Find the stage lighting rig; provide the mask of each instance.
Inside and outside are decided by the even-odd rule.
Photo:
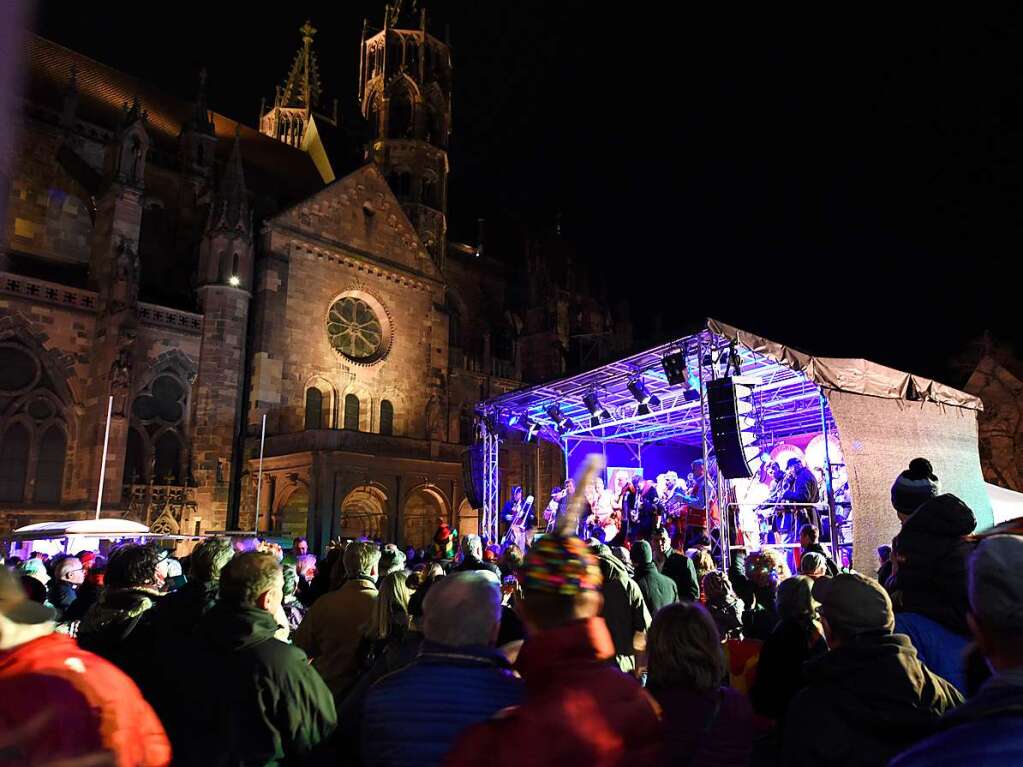
[[[658,406],[662,403],[656,395],[651,394],[640,376],[629,381],[627,388],[637,402],[636,415],[646,415],[651,412],[650,406]]]

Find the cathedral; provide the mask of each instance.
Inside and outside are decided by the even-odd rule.
[[[30,37],[24,54],[25,86],[0,248],[0,534],[26,524],[100,513],[138,520],[163,533],[191,535],[222,530],[255,530],[307,536],[317,548],[336,536],[368,535],[419,547],[428,543],[440,519],[466,533],[478,530],[478,514],[464,484],[463,455],[474,437],[474,405],[479,400],[623,353],[632,342],[627,315],[579,280],[580,266],[555,229],[532,238],[514,264],[491,257],[482,232],[475,243],[453,242],[448,234],[449,143],[452,135],[453,56],[447,42],[430,33],[425,11],[415,18],[385,18],[382,28],[363,27],[356,115],[345,118],[327,99],[316,56],[317,30],[305,23],[287,76],[250,127],[217,113],[206,97],[206,72],[200,73],[191,103],[38,36]],[[517,440],[502,445],[502,498],[517,484],[543,500],[565,472],[560,452]]]

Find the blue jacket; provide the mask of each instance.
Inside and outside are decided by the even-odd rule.
[[[931,671],[955,685],[958,690],[965,695],[967,687],[964,655],[969,639],[958,634],[922,614],[909,612],[896,612],[895,617],[895,632],[907,635],[917,652],[917,656]]]
[[[1023,763],[1023,669],[995,675],[984,683],[975,697],[943,717],[939,724],[941,732],[897,756],[890,763],[890,767],[949,767],[965,765],[982,765],[986,767],[1017,767]]]
[[[369,689],[363,709],[362,764],[366,767],[438,767],[459,733],[469,725],[485,721],[501,709],[518,704],[523,696],[523,683],[512,674],[507,660],[493,649],[478,647],[452,648],[424,641],[418,657],[411,664],[382,678]]]

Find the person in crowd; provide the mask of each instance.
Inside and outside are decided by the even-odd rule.
[[[890,767],[935,767],[939,765],[973,764],[988,767],[1014,767],[1023,763],[1023,576],[1019,567],[1023,559],[1023,537],[1016,535],[996,535],[982,540],[969,561],[969,625],[978,647],[994,674],[969,701],[944,716],[938,725],[939,733],[894,759]]]
[[[731,765],[743,767],[749,763],[753,740],[753,713],[747,698],[738,691],[721,685],[727,671],[721,641],[712,618],[699,602],[668,605],[656,615],[650,630],[648,643],[649,659],[647,688],[663,709],[662,718],[664,738],[661,765],[675,765],[681,757],[691,766],[719,767]]]
[[[180,560],[172,557],[169,557],[164,560],[164,566],[162,571],[164,574],[163,584],[161,590],[165,593],[171,593],[183,587],[187,581]]]
[[[339,568],[343,572],[342,556],[345,547],[336,541],[331,543],[323,561],[318,564],[315,574],[306,595],[306,604],[310,606],[322,596],[332,590],[333,572]]]
[[[655,615],[662,607],[679,601],[679,595],[675,582],[659,572],[653,562],[653,554],[650,544],[644,540],[637,540],[632,549],[635,571],[634,579],[641,592],[648,611],[651,616]]]
[[[0,748],[0,763],[15,765],[133,765],[137,767],[163,767],[171,762],[171,747],[159,719],[131,680],[110,662],[77,646],[73,639],[55,632],[56,612],[27,599],[16,578],[0,567]]]
[[[406,558],[404,553],[394,544],[386,544],[381,549],[381,556],[378,568],[379,570],[378,575],[381,579],[387,575],[394,572],[404,571],[406,564]]]
[[[38,557],[32,557],[18,564],[17,570],[19,575],[33,578],[40,582],[45,590],[51,579],[50,575],[43,560]]]
[[[538,540],[527,554],[518,574],[523,594],[517,605],[527,627],[527,638],[515,663],[525,682],[526,690],[524,701],[488,722],[464,730],[445,762],[448,767],[564,767],[568,765],[651,765],[660,755],[661,728],[655,705],[636,680],[609,665],[616,648],[601,613],[601,569],[592,551],[574,535],[551,534]]]
[[[601,614],[611,635],[615,648],[615,660],[622,672],[631,673],[637,669],[637,654],[641,654],[645,648],[645,634],[651,622],[651,616],[646,606],[642,592],[636,582],[629,577],[623,564],[614,556],[606,545],[598,544],[596,552],[603,579],[603,608]]]
[[[652,534],[650,540],[654,557],[654,562],[658,569],[663,574],[664,565],[668,558],[672,553],[671,538],[667,528],[659,527]]]
[[[79,559],[72,556],[66,556],[57,560],[53,567],[53,575],[48,588],[48,598],[50,603],[58,612],[58,620],[62,619],[77,597],[77,589],[84,582],[85,572]]]
[[[199,620],[194,633],[174,659],[166,660],[169,671],[152,700],[172,739],[176,765],[268,765],[304,763],[323,751],[336,726],[336,708],[329,690],[301,650],[280,639],[287,636],[287,624],[282,611],[283,569],[272,554],[255,551],[235,555],[221,570],[218,602]]]
[[[701,585],[705,575],[717,568],[709,550],[703,547],[690,549],[685,553],[692,561],[697,574],[697,580]]]
[[[307,613],[308,609],[298,598],[299,578],[296,567],[291,564],[283,564],[283,585],[282,608],[288,623],[289,631],[289,639],[293,636]]]
[[[922,665],[907,637],[893,633],[894,615],[888,593],[871,579],[854,573],[842,573],[835,577],[817,580],[811,594],[820,605],[821,623],[830,651],[803,666],[808,685],[793,698],[786,713],[780,762],[790,767],[841,765],[881,765],[897,753],[928,735],[941,716],[963,702],[963,697],[954,686]]]
[[[705,574],[701,586],[701,592],[706,595],[705,606],[714,621],[719,634],[723,640],[734,639],[742,639],[742,618],[744,611],[744,603],[736,594],[727,575],[717,570]]]
[[[358,671],[357,652],[365,626],[371,617],[377,597],[376,578],[380,552],[373,543],[359,541],[349,544],[342,559],[347,579],[342,587],[323,596],[313,604],[294,636],[294,643],[313,659],[313,666],[321,675],[334,695],[340,699],[354,682]]]
[[[505,548],[500,557],[498,563],[501,577],[515,574],[523,561],[523,550],[514,544],[510,544]]]
[[[962,692],[967,688],[962,658],[971,637],[966,617],[969,610],[967,591],[967,561],[975,545],[968,537],[977,524],[971,509],[953,494],[942,494],[926,500],[905,522],[893,542],[894,572],[888,584],[896,616],[896,631],[909,637],[919,657],[931,670],[953,682]]]
[[[160,599],[157,571],[161,551],[151,544],[128,543],[111,552],[106,568],[104,589],[97,603],[92,606],[80,621],[77,636],[80,646],[113,662],[134,678],[138,678],[138,666],[152,661],[146,657],[148,648],[138,649],[146,643],[126,641],[139,625],[144,614],[155,606]]]
[[[624,566],[629,577],[631,578],[635,575],[635,570],[629,548],[622,546],[610,546],[611,552]]]
[[[493,546],[485,546],[483,552],[483,561],[499,567],[497,564],[501,554],[499,547]]]
[[[801,554],[814,553],[819,554],[824,560],[826,571],[826,576],[833,577],[839,573],[840,569],[833,559],[829,556],[819,541],[820,534],[819,529],[814,525],[808,524],[802,526],[799,531],[799,541]]]
[[[378,594],[361,642],[359,652],[359,665],[364,670],[368,670],[388,646],[401,643],[409,629],[410,619],[408,609],[411,595],[404,572],[393,572],[377,582]]]
[[[501,578],[501,570],[497,565],[483,561],[483,547],[482,540],[478,535],[468,534],[462,537],[460,542],[461,550],[461,561],[455,568],[455,572],[475,571],[484,570],[492,573],[497,578]]]
[[[445,573],[443,567],[438,563],[430,563],[424,572],[420,583],[415,589],[409,601],[409,612],[412,617],[422,616],[422,605],[429,590],[435,582],[444,577]]]
[[[879,568],[877,572],[877,576],[878,582],[885,587],[892,574],[892,569],[893,565],[892,558],[892,547],[887,544],[882,544],[877,549],[878,562]]]
[[[827,564],[824,557],[819,553],[811,551],[805,554],[800,558],[799,567],[800,574],[814,580],[824,577],[828,577],[828,571]]]
[[[901,522],[905,522],[921,505],[940,494],[940,483],[930,462],[923,458],[915,458],[910,463],[908,469],[900,473],[893,484],[891,490],[891,502]]]
[[[661,573],[675,582],[680,600],[695,601],[700,598],[699,582],[695,566],[692,561],[685,553],[685,536],[679,532],[672,541],[672,551],[666,555]]]
[[[743,618],[743,631],[747,638],[765,640],[771,635],[779,619],[776,607],[777,588],[790,574],[784,554],[775,549],[766,548],[748,555],[745,560],[746,576],[749,586],[749,598]]]
[[[6,558],[4,565],[7,569],[13,572],[16,572],[18,567],[21,563],[23,561],[21,557],[15,555]]]
[[[750,692],[750,700],[755,711],[762,716],[777,721],[782,721],[790,702],[804,685],[803,664],[821,656],[829,650],[817,614],[818,605],[812,598],[813,580],[806,576],[796,576],[783,581],[778,588],[776,604],[780,622],[763,644],[758,661],[756,678]]]
[[[199,620],[217,601],[220,575],[224,566],[231,560],[235,553],[230,539],[223,537],[211,537],[200,541],[191,554],[188,581],[183,587],[161,598],[145,618],[146,628],[161,636],[168,638],[173,643],[190,634]]]
[[[449,562],[454,559],[458,543],[458,531],[450,527],[446,520],[442,517],[437,518],[438,527],[433,537],[433,541],[430,552],[430,560],[438,562]]]
[[[309,546],[308,541],[305,537],[299,536],[293,539],[291,551],[292,556],[297,560],[298,557],[309,555]]]
[[[19,580],[22,588],[30,600],[37,603],[49,607],[53,606],[49,604],[47,596],[47,587],[37,578],[27,575],[21,575]]]
[[[501,597],[498,578],[487,571],[464,571],[445,577],[432,588],[424,604],[424,640],[418,656],[408,666],[376,682],[368,691],[363,710],[362,760],[365,767],[432,767],[440,764],[460,731],[470,725],[484,721],[500,710],[520,703],[523,683],[514,676],[506,659],[493,649],[501,613]]]
[[[84,581],[78,588],[76,592],[76,598],[64,614],[62,619],[66,622],[79,621],[98,600],[104,587],[106,564],[105,558],[93,557],[88,567],[84,568]],[[84,564],[84,560],[79,557],[80,561]]]

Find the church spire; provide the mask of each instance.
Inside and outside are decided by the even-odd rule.
[[[206,232],[223,231],[243,233],[247,235],[251,233],[251,219],[249,210],[240,143],[240,127],[236,125],[235,137],[229,159],[224,167],[217,198],[211,208]]]
[[[302,47],[297,52],[285,84],[279,95],[278,107],[301,108],[309,112],[318,105],[321,92],[318,64],[315,52],[312,49],[313,38],[317,31],[308,19],[299,31],[302,36]]]
[[[214,126],[210,116],[207,99],[207,71],[204,67],[200,70],[198,89],[192,115],[186,127],[206,135],[214,135]]]

